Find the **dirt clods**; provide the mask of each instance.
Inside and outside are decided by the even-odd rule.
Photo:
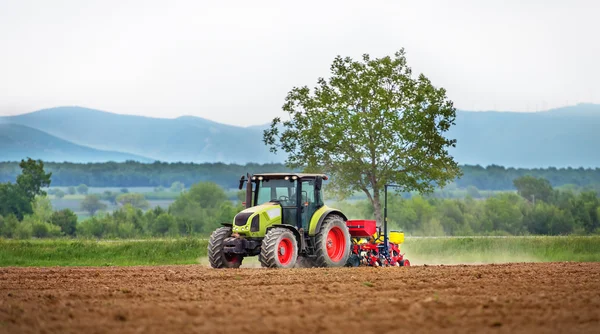
[[[421,266],[394,268],[298,268],[279,270],[257,268],[217,270],[197,265],[141,267],[49,268],[4,268],[0,273],[0,333],[179,333],[362,333],[424,332],[543,333],[600,333],[600,263],[534,263],[463,266]]]

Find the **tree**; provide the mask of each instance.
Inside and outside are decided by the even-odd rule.
[[[16,216],[12,214],[8,215],[10,216],[4,217],[0,216],[0,235],[1,237],[12,238],[17,226],[19,222]]]
[[[65,194],[62,190],[58,189],[54,191],[54,196],[59,199],[62,199],[65,195]]]
[[[540,200],[548,203],[553,193],[553,189],[549,181],[543,178],[538,178],[528,175],[517,178],[513,181],[514,186],[522,197],[530,201]]]
[[[108,202],[113,204],[117,204],[116,198],[117,198],[119,194],[115,192],[113,192],[106,190],[108,191],[104,191],[102,195],[102,199],[108,201]]]
[[[88,212],[93,216],[97,211],[106,209],[106,205],[100,201],[100,200],[99,196],[95,195],[91,194],[93,195],[87,195],[81,203],[81,209]]]
[[[123,206],[128,204],[136,208],[145,209],[149,207],[149,203],[148,202],[145,198],[143,194],[137,193],[130,193],[126,194],[122,194],[118,196],[117,195],[116,202]]]
[[[51,182],[51,177],[52,173],[45,173],[44,168],[44,163],[40,160],[35,161],[30,158],[26,161],[22,160],[19,166],[21,167],[22,171],[18,177],[16,183],[26,196],[28,198],[32,201],[36,195],[41,195],[45,196],[47,194],[41,189],[49,186]]]
[[[181,193],[185,188],[184,184],[178,181],[174,181],[176,182],[173,182],[170,188],[171,191],[174,192]]]
[[[44,163],[40,160],[36,161],[31,159],[26,160],[22,160],[19,165],[22,170],[21,174],[17,176],[16,183],[4,183],[0,184],[0,215],[7,216],[11,214],[16,216],[21,221],[25,215],[33,213],[33,208],[32,203],[37,195],[45,196],[47,194],[41,189],[49,187],[50,182],[51,173],[45,173],[44,168]]]
[[[472,186],[468,186],[466,190],[467,190],[467,195],[471,196],[473,198],[479,198],[482,196],[477,188],[478,187]]]
[[[456,140],[443,136],[454,123],[456,113],[452,101],[448,100],[444,89],[435,87],[423,74],[414,79],[406,62],[405,53],[402,48],[392,57],[373,59],[365,53],[361,62],[339,56],[335,58],[331,67],[332,76],[328,81],[320,77],[313,93],[307,86],[293,88],[287,95],[283,110],[289,113],[290,119],[284,122],[278,117],[273,120],[269,129],[264,131],[264,142],[275,153],[280,149],[289,154],[286,163],[293,168],[302,168],[306,171],[325,172],[331,174],[332,184],[327,187],[343,197],[355,191],[364,191],[374,208],[376,219],[381,222],[381,197],[384,185],[390,183],[398,184],[400,192],[415,191],[429,193],[437,186],[443,187],[461,173],[460,169],[448,152],[448,147],[455,147]]]
[[[126,187],[122,188],[121,187],[120,192],[124,194],[129,193],[129,192],[128,188],[124,188]]]
[[[32,202],[20,188],[16,184],[8,183],[0,184],[0,215],[5,216],[14,215],[20,222],[24,217],[24,216],[33,212]]]
[[[69,195],[74,195],[76,192],[76,188],[73,186],[69,186],[67,190],[67,191]]]
[[[81,184],[77,186],[77,192],[84,195],[88,194],[88,190],[89,190],[88,186],[84,184]]]
[[[69,209],[64,209],[59,211],[55,211],[50,218],[50,223],[54,225],[59,226],[62,232],[66,235],[71,236],[75,235],[78,217],[74,212]]]
[[[189,191],[179,196],[169,207],[169,213],[176,217],[181,225],[180,230],[189,234],[203,232],[210,232],[224,221],[218,221],[223,203],[227,201],[227,196],[224,190],[216,184],[211,182],[201,182],[191,186]],[[225,222],[231,221],[234,216],[230,216]]]

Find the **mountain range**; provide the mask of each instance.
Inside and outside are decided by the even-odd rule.
[[[28,156],[49,161],[91,162],[136,160],[146,162],[157,160],[169,162],[181,161],[186,162],[264,163],[283,162],[284,156],[271,154],[262,141],[262,131],[269,125],[260,126],[242,127],[223,124],[197,117],[190,116],[168,119],[116,114],[82,107],[58,107],[20,115],[0,117],[0,161],[19,160]],[[457,139],[457,147],[449,151],[460,164],[483,165],[495,164],[510,167],[534,168],[539,167],[600,167],[600,104],[579,104],[578,105],[537,112],[457,111],[456,125],[451,128],[447,136]]]

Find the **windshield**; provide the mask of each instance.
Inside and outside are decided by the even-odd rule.
[[[272,200],[277,200],[281,202],[282,206],[296,206],[296,189],[297,181],[293,181],[281,179],[266,179],[259,182],[259,186],[256,204],[259,205],[263,204]]]

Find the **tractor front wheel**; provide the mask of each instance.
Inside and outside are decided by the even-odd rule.
[[[208,247],[208,254],[210,265],[214,268],[239,268],[242,262],[243,257],[238,255],[232,254],[225,254],[223,250],[224,246],[224,240],[232,235],[232,227],[220,227],[213,232],[210,237]]]
[[[315,263],[317,267],[341,267],[347,264],[350,255],[351,245],[350,233],[343,218],[338,215],[333,214],[326,217],[320,230],[315,237],[315,246],[316,258]]]
[[[267,233],[262,242],[261,249],[259,256],[259,260],[263,267],[274,268],[291,268],[295,266],[298,254],[298,248],[297,241],[292,231],[285,228],[272,228]]]

